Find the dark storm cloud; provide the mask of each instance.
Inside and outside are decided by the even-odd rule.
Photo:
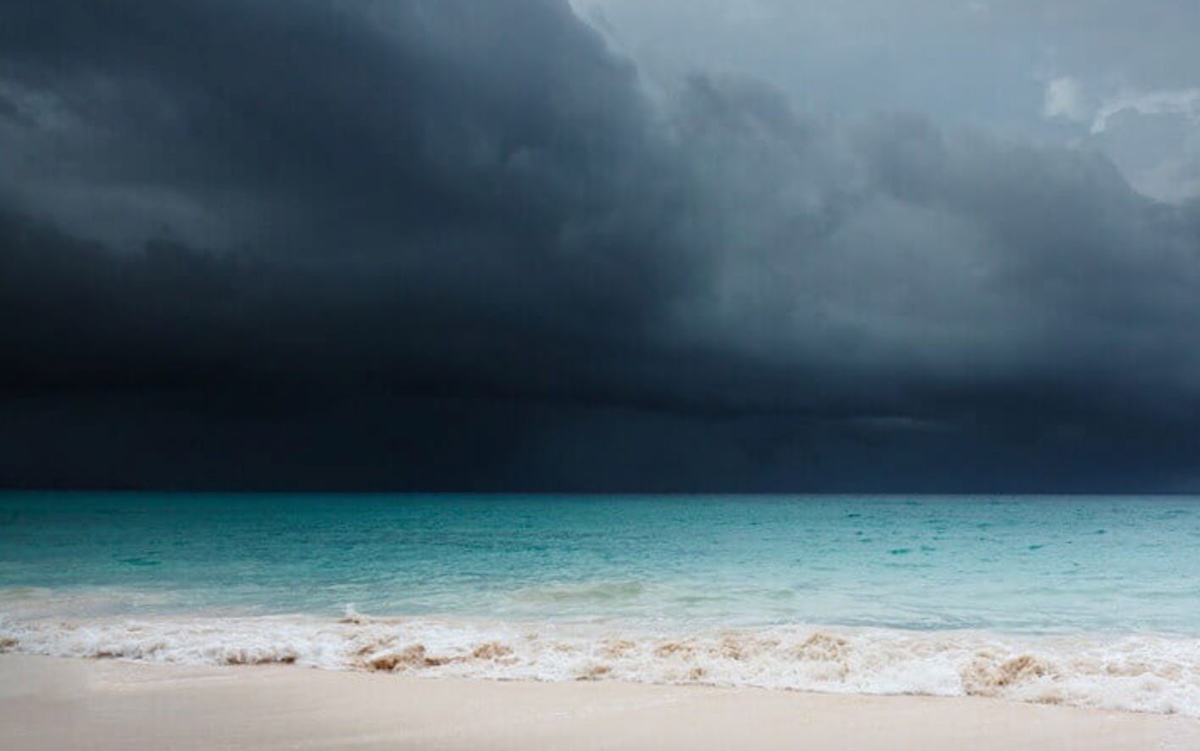
[[[481,356],[500,343],[480,330],[514,321],[534,341],[542,328],[610,336],[638,321],[648,301],[661,301],[688,280],[670,221],[679,214],[673,171],[655,163],[666,155],[653,147],[630,67],[606,54],[600,41],[556,2],[385,4],[348,6],[330,3],[110,3],[78,9],[71,3],[31,3],[8,10],[3,43],[18,75],[12,87],[35,88],[57,113],[67,138],[13,138],[42,180],[20,175],[11,187],[30,209],[54,216],[60,193],[82,182],[100,203],[111,193],[163,191],[205,215],[228,216],[260,255],[266,280],[252,280],[228,265],[205,272],[233,290],[211,288],[212,304],[233,293],[285,320],[266,324],[304,333],[331,356],[378,343],[385,361],[393,344],[420,347],[424,338],[441,348],[446,328],[462,329],[464,356]],[[148,233],[165,224],[162,214],[143,209],[129,219]],[[208,264],[202,257],[168,259],[160,252],[145,265]],[[212,306],[203,300],[175,301],[193,316],[208,316]],[[172,230],[186,239],[207,239],[187,225]],[[188,285],[189,271],[179,268],[162,272]],[[146,280],[146,294],[168,287]]]
[[[915,116],[848,121],[798,114],[780,94],[755,83],[697,75],[665,94],[648,94],[636,72],[560,2],[541,0],[406,2],[73,2],[38,0],[0,9],[0,196],[0,347],[4,353],[4,472],[11,484],[586,489],[1121,489],[1186,487],[1198,400],[1200,206],[1164,207],[1136,194],[1100,155],[1003,141],[983,133],[945,132]]]
[[[696,308],[708,334],[763,360],[825,370],[843,385],[861,382],[860,401],[899,392],[904,400],[957,403],[955,395],[1025,393],[1058,408],[1082,401],[1095,408],[1097,399],[1136,400],[1139,409],[1166,393],[1193,404],[1198,361],[1190,342],[1200,323],[1192,298],[1198,285],[1196,203],[1179,209],[1156,204],[1133,192],[1107,160],[1094,153],[1007,143],[977,132],[944,133],[918,117],[889,117],[855,125],[795,117],[780,99],[758,90],[698,81],[687,94],[699,134],[690,137],[687,149],[716,174],[712,213],[723,222],[713,291]]]

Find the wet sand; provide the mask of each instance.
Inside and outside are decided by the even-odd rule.
[[[1184,717],[1124,713],[964,698],[834,696],[768,690],[636,685],[612,682],[538,683],[426,679],[401,675],[335,672],[284,666],[202,668],[10,655],[0,655],[0,748],[16,751],[82,750],[105,751],[232,749],[551,749],[595,750],[682,749],[791,749],[821,751],[1002,751],[1033,749],[1096,751],[1195,751],[1200,748],[1200,720]]]

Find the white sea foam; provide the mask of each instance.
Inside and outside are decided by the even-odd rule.
[[[639,630],[612,626],[369,617],[349,609],[341,620],[302,616],[246,617],[192,617],[66,616],[13,606],[12,598],[0,602],[0,650],[73,657],[108,658],[187,664],[292,664],[334,669],[404,672],[421,675],[553,681],[613,679],[640,682],[753,686],[842,693],[990,696],[1009,700],[1200,716],[1200,640],[1147,635],[1106,638],[1025,638],[974,632],[929,632],[784,626],[693,632]]]

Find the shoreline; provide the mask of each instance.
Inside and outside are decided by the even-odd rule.
[[[826,751],[1005,751],[1028,748],[1100,751],[1193,751],[1200,746],[1200,718],[1020,703],[976,697],[877,696],[822,694],[767,689],[633,684],[614,681],[556,683],[427,677],[319,670],[290,666],[186,666],[5,654],[0,655],[0,747],[36,751],[81,748],[97,751],[168,748],[181,751],[222,747],[245,749],[526,749],[530,748],[615,749],[808,749]]]
[[[1200,689],[1194,667],[1200,654],[1200,639],[1131,635],[1110,639],[1084,637],[1011,637],[986,632],[847,629],[799,625],[716,629],[676,633],[604,626],[375,617],[349,611],[340,620],[310,616],[152,616],[56,617],[53,600],[46,612],[17,612],[11,622],[0,613],[0,652],[78,658],[101,658],[187,666],[233,666],[281,664],[449,679],[561,682],[594,679],[641,684],[760,688],[846,695],[971,697],[1200,718]],[[65,611],[79,610],[71,601]]]

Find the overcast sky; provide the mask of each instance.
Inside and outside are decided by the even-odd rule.
[[[0,482],[6,486],[565,491],[1132,492],[1200,491],[1200,75],[1200,5],[1182,1],[722,0],[110,0],[13,0],[0,8]]]
[[[943,126],[973,125],[1006,137],[1100,150],[1113,160],[1136,189],[1161,200],[1176,202],[1200,196],[1200,84],[1194,72],[1200,65],[1194,30],[1200,27],[1200,6],[1186,0],[1154,0],[1144,3],[1097,0],[809,0],[573,0],[581,16],[605,31],[623,52],[636,58],[648,74],[667,78],[698,69],[731,72],[771,83],[800,108],[843,115],[893,111],[920,113]]]

